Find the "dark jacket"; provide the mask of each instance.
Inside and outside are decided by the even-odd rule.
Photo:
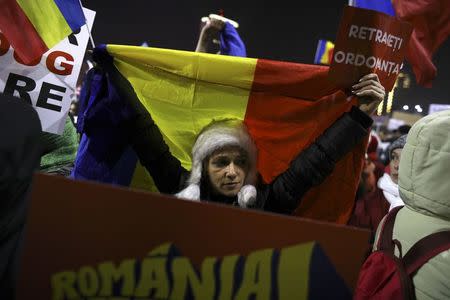
[[[386,199],[383,192],[380,188],[376,187],[375,190],[365,195],[361,198],[356,200],[354,212],[349,221],[348,224],[354,226],[370,229],[372,233],[372,241],[376,230],[379,224],[383,218],[389,211],[390,203]]]
[[[372,119],[354,106],[351,111],[343,115],[307,148],[302,151],[291,163],[289,168],[277,177],[269,184],[261,184],[257,186],[257,207],[270,211],[289,214],[296,209],[303,195],[312,187],[322,183],[333,170],[335,165],[343,156],[354,148],[368,133],[368,129],[372,123]],[[189,175],[189,171],[183,168],[179,160],[172,155],[159,130],[149,114],[142,110],[130,124],[131,128],[130,132],[132,145],[142,164],[148,170],[160,192],[174,194],[185,188],[187,179]],[[231,203],[237,203],[236,198],[214,196],[209,193],[205,184],[201,184],[201,199],[214,202]]]
[[[39,168],[40,155],[42,150],[40,145],[41,125],[36,111],[26,102],[17,98],[0,94],[0,212],[0,299],[13,299],[15,284],[18,268],[18,261],[23,235],[28,203],[28,195],[31,184],[33,172]]]

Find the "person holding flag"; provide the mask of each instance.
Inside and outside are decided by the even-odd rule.
[[[290,214],[297,208],[302,197],[309,189],[323,182],[333,170],[336,163],[366,137],[372,122],[370,115],[385,96],[385,92],[376,74],[368,74],[353,86],[353,94],[366,100],[358,106],[353,106],[350,112],[345,113],[308,147],[299,153],[290,164],[289,168],[278,176],[270,184],[263,184],[258,178],[256,167],[257,151],[254,143],[242,121],[233,119],[213,121],[203,129],[197,137],[192,150],[192,167],[190,172],[183,168],[179,160],[172,155],[157,126],[148,112],[140,104],[132,99],[127,99],[138,113],[136,118],[131,123],[129,132],[132,145],[142,164],[150,173],[159,191],[164,193],[173,194],[177,197],[197,201],[205,201],[229,204],[246,208],[256,208],[279,213]]]
[[[185,198],[232,204],[342,224],[346,224],[354,207],[354,199],[365,150],[364,139],[372,120],[368,115],[384,97],[385,93],[376,74],[366,74],[355,87],[353,96],[336,86],[327,78],[328,68],[320,66],[190,52],[166,49],[133,47],[117,45],[105,45],[94,50],[93,58],[97,65],[88,75],[80,96],[81,112],[77,126],[82,138],[71,178],[107,182],[118,167],[121,174],[129,176],[125,186],[170,194]],[[119,167],[122,155],[130,146],[140,159],[140,165],[132,171]],[[244,169],[225,174],[231,161],[234,167]],[[356,96],[363,98],[368,97],[368,105],[359,105]],[[220,150],[231,150],[223,158]],[[208,160],[219,154],[216,160]]]

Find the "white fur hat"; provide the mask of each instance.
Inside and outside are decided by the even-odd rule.
[[[256,190],[255,185],[257,178],[256,164],[257,152],[255,144],[249,135],[246,126],[242,121],[233,119],[226,119],[228,120],[214,121],[204,128],[197,138],[192,150],[192,169],[188,181],[188,186],[184,189],[175,195],[178,197],[193,200],[200,200],[200,185],[202,174],[203,161],[215,151],[226,146],[238,146],[248,153],[249,165],[249,172],[245,179],[244,185],[238,194],[238,202],[241,207],[249,207],[256,203]]]

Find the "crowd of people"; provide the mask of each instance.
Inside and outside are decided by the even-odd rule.
[[[371,116],[385,96],[385,91],[376,74],[368,74],[353,86],[352,93],[360,99],[360,104],[341,116],[310,145],[296,156],[287,170],[278,176],[269,184],[262,183],[257,173],[256,166],[258,151],[243,122],[231,119],[214,122],[205,127],[198,136],[192,150],[192,169],[187,171],[171,153],[151,115],[146,111],[138,110],[130,126],[130,136],[132,147],[143,166],[148,170],[160,192],[195,201],[209,201],[291,215],[308,189],[323,182],[331,172],[338,161],[369,135],[371,134],[353,212],[347,225],[367,228],[372,232],[371,243],[376,251],[381,228],[389,212],[400,205],[405,207],[398,213],[393,230],[393,236],[403,247],[395,252],[400,257],[400,249],[405,253],[420,239],[434,232],[450,230],[450,189],[446,181],[450,170],[450,110],[426,116],[411,127],[402,127],[379,140],[376,132],[370,133],[372,124]],[[41,132],[38,117],[32,109],[12,97],[1,95],[0,110],[1,145],[0,151],[0,296],[3,300],[12,297],[23,230],[29,190],[33,171],[38,169],[42,172],[55,175],[70,176],[73,167],[80,138],[75,129],[78,115],[78,99],[74,97],[63,134],[59,136]],[[428,261],[413,277],[417,299],[450,299],[450,252],[447,250]],[[245,47],[230,24],[221,19],[208,19],[202,28],[196,51],[245,56]],[[224,48],[226,42],[223,35],[231,36],[232,45]],[[381,149],[380,142],[389,143],[386,152]],[[19,124],[16,120],[28,120]]]

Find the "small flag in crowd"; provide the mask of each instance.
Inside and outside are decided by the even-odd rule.
[[[333,55],[334,45],[335,44],[330,41],[326,40],[319,40],[318,43],[315,57],[314,62],[316,64],[330,65]]]
[[[395,16],[394,7],[393,9],[392,1],[390,0],[349,0],[349,5],[352,6],[361,8],[374,10],[380,12],[393,16]]]
[[[432,60],[433,55],[450,34],[450,0],[425,0],[421,1],[399,0],[349,0],[349,5],[356,7],[376,10],[396,17],[403,21],[406,21],[412,24],[414,28],[409,44],[406,55],[406,60],[411,64],[418,84],[427,87],[432,87],[432,80],[437,76],[437,69]]]
[[[79,0],[2,0],[0,12],[0,29],[15,50],[17,54],[26,64],[40,58],[47,51],[85,24],[85,18]]]

